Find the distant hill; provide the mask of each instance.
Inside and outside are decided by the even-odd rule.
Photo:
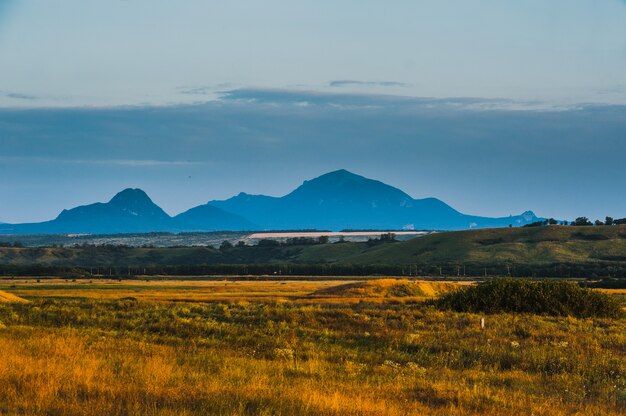
[[[350,229],[421,229],[452,230],[474,228],[518,226],[539,220],[530,210],[520,215],[501,218],[489,218],[462,214],[443,202],[435,198],[415,199],[395,187],[342,170],[338,170],[305,182],[294,191],[283,197],[279,198],[257,195],[240,194],[225,201],[211,201],[209,204],[240,215],[259,225],[265,229],[329,229],[333,230]]]
[[[474,230],[436,233],[403,242],[340,243],[292,245],[268,244],[220,249],[208,247],[180,247],[170,248],[122,247],[28,248],[0,247],[0,269],[13,273],[20,267],[33,272],[37,266],[54,267],[112,267],[125,274],[133,267],[159,274],[213,274],[226,273],[249,274],[358,275],[366,274],[415,275],[457,275],[480,276],[484,274],[495,275],[577,277],[609,276],[626,277],[626,225],[581,227],[555,226]]]
[[[230,231],[253,230],[259,228],[242,216],[228,212],[213,206],[207,204],[193,208],[174,217],[172,221],[176,229],[189,232],[196,231],[228,230]]]
[[[321,229],[328,230],[356,229],[385,230],[415,229],[420,230],[459,230],[476,228],[520,226],[539,220],[531,210],[520,215],[498,218],[490,218],[463,214],[436,198],[415,199],[398,189],[380,182],[341,169],[305,182],[292,192],[282,197],[274,197],[241,193],[225,201],[213,201],[191,209],[172,218],[151,200],[145,192],[139,189],[127,189],[114,196],[109,202],[92,204],[65,210],[55,219],[47,222],[24,224],[0,224],[0,234],[111,234],[122,233],[212,231]]]
[[[164,231],[170,217],[147,196],[141,189],[126,189],[116,195],[108,203],[95,203],[62,211],[54,220],[38,223],[7,225],[0,226],[0,230],[5,233],[26,234],[86,233],[118,233]]]
[[[139,189],[126,189],[116,195],[107,203],[97,203],[63,211],[52,223],[56,226],[71,230],[78,233],[91,233],[109,230],[116,233],[123,232],[138,232],[161,231],[170,218],[164,211],[151,200],[145,192]]]
[[[432,265],[453,264],[531,264],[535,265],[556,264],[572,264],[589,262],[626,263],[626,226],[594,226],[584,227],[562,226],[546,226],[542,227],[487,229],[437,233],[399,243],[378,245],[372,249],[344,256],[338,261],[359,264],[428,264]],[[324,258],[328,255],[323,252],[323,246],[316,246],[319,251],[314,257]],[[309,259],[313,260],[310,256],[314,253],[308,252]]]
[[[208,206],[195,208],[172,218],[150,199],[146,193],[139,189],[126,189],[115,195],[108,203],[96,203],[62,211],[55,220],[39,223],[9,225],[5,224],[0,227],[0,233],[9,234],[109,234],[142,233],[166,231],[170,232],[191,231],[238,230],[253,227],[248,221],[236,215],[225,212],[220,209]]]

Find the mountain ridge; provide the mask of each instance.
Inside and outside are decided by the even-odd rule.
[[[340,169],[303,182],[300,186],[282,197],[249,194],[242,192],[228,199],[220,201],[213,200],[172,217],[151,200],[143,190],[135,188],[124,189],[107,202],[99,202],[64,210],[53,220],[37,223],[15,224],[0,224],[0,234],[55,234],[74,233],[99,234],[157,232],[216,231],[242,231],[308,229],[398,229],[463,230],[461,229],[519,226],[539,220],[531,210],[519,215],[497,218],[475,216],[463,214],[437,198],[415,199],[399,189],[378,181]]]
[[[270,229],[379,229],[459,229],[526,225],[525,224],[539,220],[532,211],[527,211],[523,214],[515,216],[496,218],[466,215],[459,212],[437,198],[415,199],[399,189],[382,182],[351,173],[343,168],[320,176],[314,179],[305,181],[293,191],[282,197],[270,197],[259,195],[240,194],[226,200],[209,202],[209,204],[245,217],[257,224],[261,224]],[[350,209],[344,209],[347,203]]]

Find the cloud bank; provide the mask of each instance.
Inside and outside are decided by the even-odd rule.
[[[244,192],[280,195],[308,179],[331,170],[342,168],[395,185],[417,198],[435,196],[467,213],[500,216],[532,209],[540,215],[569,218],[583,214],[596,219],[606,215],[626,217],[626,195],[615,190],[626,173],[623,157],[626,151],[626,107],[605,105],[549,106],[541,103],[461,98],[442,99],[250,89],[224,91],[219,100],[197,105],[78,109],[0,110],[1,181],[0,222],[21,222],[50,218],[66,206],[106,199],[124,187],[142,187],[172,214],[191,205]],[[40,200],[52,201],[43,207]]]

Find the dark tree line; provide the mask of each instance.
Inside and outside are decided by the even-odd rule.
[[[17,241],[16,241],[12,243],[10,242],[0,242],[0,248],[23,248],[24,246],[21,242]]]
[[[526,227],[535,227],[551,225],[559,225],[582,226],[606,226],[621,225],[626,224],[626,218],[616,219],[607,216],[604,222],[600,220],[591,221],[586,217],[579,217],[574,220],[570,222],[566,221],[558,221],[553,218],[548,219],[531,223],[523,226]]]
[[[528,264],[494,263],[466,263],[390,265],[318,264],[216,264],[194,265],[147,265],[125,266],[71,267],[33,265],[26,266],[0,265],[0,276],[44,276],[101,278],[125,278],[141,276],[209,276],[213,275],[252,276],[263,278],[272,278],[280,276],[406,276],[448,278],[509,276],[514,277],[602,278],[611,277],[626,278],[626,262],[603,263],[599,262],[561,263],[536,265]]]

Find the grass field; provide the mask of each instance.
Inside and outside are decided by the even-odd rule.
[[[485,316],[485,329],[480,328],[481,315],[438,311],[423,300],[454,289],[440,283],[396,281],[368,282],[323,280],[309,281],[87,281],[9,279],[0,281],[0,291],[30,301],[24,304],[8,299],[0,304],[0,414],[93,415],[111,414],[130,415],[297,415],[311,414],[334,415],[620,415],[626,413],[626,319],[582,319],[528,315],[497,314]]]
[[[23,298],[96,299],[131,299],[148,301],[189,302],[224,301],[228,302],[251,301],[310,303],[329,303],[336,302],[347,303],[369,301],[378,302],[392,298],[402,302],[423,300],[454,289],[460,282],[441,282],[411,281],[400,279],[379,279],[374,282],[367,280],[330,280],[326,277],[309,280],[271,280],[263,281],[231,279],[205,280],[165,280],[71,279],[47,278],[49,279],[0,279],[0,294],[4,292],[8,296],[18,296]],[[402,292],[403,288],[405,293],[394,296],[394,290]]]
[[[129,298],[146,301],[193,302],[220,301],[279,301],[295,300],[317,290],[338,285],[337,281],[320,280],[310,281],[238,281],[221,280],[213,281],[188,281],[172,280],[158,281],[105,279],[68,281],[61,279],[39,279],[39,283],[32,279],[18,279],[14,280],[0,279],[0,290],[9,292],[24,298],[55,298],[112,299]]]

